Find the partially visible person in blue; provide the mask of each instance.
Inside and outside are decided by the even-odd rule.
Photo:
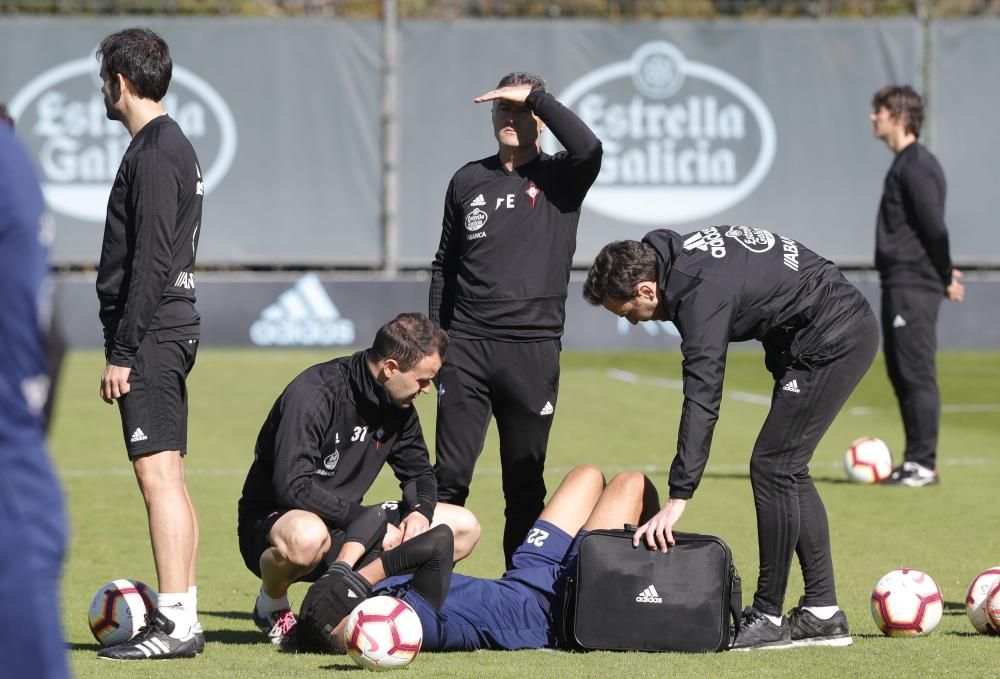
[[[448,525],[440,525],[382,554],[355,572],[342,562],[335,563],[317,585],[328,589],[321,597],[330,610],[323,612],[321,624],[311,624],[308,618],[300,619],[298,642],[302,650],[344,652],[343,633],[347,615],[362,597],[382,595],[396,596],[414,607],[423,627],[422,651],[518,650],[557,647],[564,577],[575,566],[580,540],[590,530],[614,528],[646,522],[660,507],[654,484],[640,472],[619,473],[605,486],[603,474],[594,466],[582,465],[569,472],[512,556],[512,567],[499,579],[487,579],[452,573],[453,538]]]
[[[46,355],[53,297],[46,252],[53,235],[36,174],[28,155],[8,125],[0,124],[0,290],[4,290],[0,311],[0,343],[4,355],[0,365],[0,505],[0,630],[0,657],[3,663],[2,676],[42,678],[68,677],[58,600],[59,581],[67,530],[61,492],[49,460],[45,438],[47,408],[52,380]]]

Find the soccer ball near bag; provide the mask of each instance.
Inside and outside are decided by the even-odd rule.
[[[892,456],[887,446],[882,440],[871,437],[865,437],[855,440],[845,454],[845,467],[847,475],[852,481],[871,484],[882,482],[889,477],[892,471]]]
[[[1000,633],[1000,625],[992,622],[987,609],[992,592],[1000,582],[1000,565],[983,571],[976,576],[969,587],[965,603],[967,615],[972,625],[980,633],[994,635]]]
[[[919,570],[905,569],[891,571],[879,580],[871,594],[871,613],[876,624],[885,636],[921,636],[930,634],[940,622],[943,614],[943,598],[935,581],[927,574]]]
[[[156,607],[158,595],[151,587],[138,580],[118,579],[101,587],[94,596],[91,602],[88,615],[90,628],[98,642],[105,647],[117,645],[129,640],[146,624],[146,614]]]
[[[410,605],[399,599],[383,595],[368,599],[359,604],[350,614],[344,629],[344,639],[348,654],[359,665],[370,670],[390,670],[405,667],[416,657],[422,645],[422,627],[418,615]]]

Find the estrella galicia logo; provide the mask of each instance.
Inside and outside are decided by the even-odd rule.
[[[99,63],[91,56],[60,64],[37,75],[16,93],[10,103],[10,110],[37,160],[47,204],[53,212],[84,221],[104,223],[108,197],[122,157],[130,142],[128,132],[120,122],[107,120],[99,74]],[[219,185],[231,167],[237,148],[237,130],[232,113],[222,97],[209,83],[191,71],[174,64],[170,86],[163,103],[168,114],[175,119],[197,150],[204,174],[204,191],[210,192]]]
[[[601,172],[585,201],[588,208],[616,220],[645,224],[680,224],[716,214],[748,197],[765,178],[775,157],[776,135],[773,120],[762,99],[746,84],[718,67],[688,60],[680,50],[668,42],[658,41],[641,45],[628,60],[609,64],[585,74],[557,96],[564,104],[574,109],[603,142],[604,154]],[[550,154],[556,151],[556,143],[548,134],[543,143]]]

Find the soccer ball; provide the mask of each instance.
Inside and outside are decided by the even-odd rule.
[[[976,576],[969,587],[965,604],[966,612],[970,621],[977,631],[984,634],[1000,634],[1000,627],[992,623],[987,608],[991,593],[1000,580],[1000,565],[983,571]]]
[[[993,628],[994,633],[1000,634],[1000,580],[991,587],[989,595],[986,600],[986,610]]]
[[[405,667],[416,657],[422,645],[422,627],[418,615],[410,605],[400,599],[382,595],[365,600],[352,611],[344,628],[344,642],[349,655],[355,663],[369,670],[390,670]]]
[[[887,636],[921,636],[930,634],[940,622],[943,614],[943,600],[940,590],[932,578],[922,571],[904,568],[890,572],[881,578],[875,586],[871,596],[871,612],[877,626]]]
[[[158,595],[151,587],[137,580],[119,579],[106,584],[99,589],[91,601],[88,614],[90,628],[98,642],[106,647],[120,644],[132,638],[146,622],[146,614],[156,607]]]
[[[892,471],[892,458],[889,449],[882,440],[870,437],[856,439],[845,453],[845,467],[848,477],[855,482],[872,484],[881,482],[888,478]]]

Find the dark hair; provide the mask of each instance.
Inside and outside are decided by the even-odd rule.
[[[111,79],[120,74],[129,80],[140,97],[158,101],[162,100],[167,91],[172,75],[172,62],[168,47],[165,41],[153,31],[143,28],[129,28],[108,36],[102,41],[95,54],[102,67],[102,76]]]
[[[536,89],[546,92],[546,81],[539,76],[528,72],[516,71],[503,76],[497,85],[497,89],[508,86],[521,85],[531,85],[532,89]]]
[[[590,269],[583,290],[584,297],[591,305],[600,306],[605,300],[620,301],[627,301],[636,297],[635,286],[641,281],[657,281],[657,259],[655,250],[647,244],[632,240],[612,242],[602,248]]]
[[[0,103],[0,122],[7,123],[12,129],[14,126],[14,121],[9,112],[7,107],[5,103]]]
[[[920,95],[909,85],[899,86],[889,85],[876,92],[872,100],[872,106],[876,112],[881,108],[887,109],[893,118],[904,120],[906,131],[919,138],[924,116],[924,103]]]
[[[381,327],[376,334],[370,353],[370,359],[374,362],[392,358],[397,362],[401,371],[406,372],[426,356],[436,353],[443,359],[447,349],[448,340],[445,332],[438,325],[422,314],[416,313],[403,313]]]

